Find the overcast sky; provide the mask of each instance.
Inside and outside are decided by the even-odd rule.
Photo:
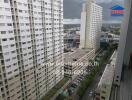
[[[98,4],[99,3],[107,3],[114,2],[118,1],[119,2],[124,0],[96,0]],[[84,0],[74,0],[72,1],[82,2],[86,0]]]
[[[106,3],[115,2],[119,2],[124,0],[96,0],[98,4],[99,3]]]

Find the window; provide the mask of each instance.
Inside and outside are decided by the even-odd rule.
[[[7,26],[12,26],[12,24],[10,23],[8,23]]]
[[[8,3],[9,1],[8,0],[4,0],[4,3]]]
[[[9,33],[13,33],[13,31],[9,31]]]
[[[10,38],[10,40],[14,40],[14,38]]]
[[[101,96],[102,99],[105,100],[105,97]]]
[[[15,69],[14,72],[18,71],[18,69]]]
[[[15,51],[11,51],[11,53],[15,53]]]
[[[8,68],[12,67],[11,66],[10,64],[9,66],[5,66]]]
[[[106,94],[106,91],[102,91],[102,93]]]
[[[5,24],[4,23],[0,23],[0,26],[5,26]]]
[[[2,15],[0,15],[0,18],[4,18],[4,16]]]
[[[6,59],[6,62],[9,62],[10,60],[11,59]]]
[[[6,34],[6,31],[1,31],[1,34]]]
[[[5,11],[10,11],[10,8],[5,8]]]
[[[2,41],[6,41],[8,40],[4,38],[3,40],[2,38]]]
[[[22,10],[19,10],[19,12],[22,12]]]
[[[10,74],[13,72],[11,71],[9,72],[7,73]]]

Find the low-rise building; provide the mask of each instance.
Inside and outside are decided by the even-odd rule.
[[[111,92],[113,82],[115,69],[115,65],[117,56],[117,51],[115,51],[112,56],[110,60],[111,62],[108,64],[107,64],[103,74],[100,80],[100,82],[99,82],[97,87],[96,92],[95,100],[109,100]]]
[[[77,76],[81,74],[84,74],[85,70],[88,65],[90,60],[94,59],[95,55],[95,50],[93,49],[78,49],[72,52],[69,52],[64,54],[65,58],[64,60],[65,64],[64,69],[65,75],[68,76],[72,77],[73,80],[76,76]]]
[[[78,48],[80,43],[80,35],[76,34],[67,34],[64,36],[64,40],[65,48]]]

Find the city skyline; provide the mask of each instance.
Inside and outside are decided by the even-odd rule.
[[[132,39],[132,27],[131,29],[132,21],[132,0],[61,0],[0,0],[0,100],[132,100],[132,85],[132,45],[131,47]]]

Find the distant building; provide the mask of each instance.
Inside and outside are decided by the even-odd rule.
[[[80,35],[76,34],[65,34],[64,39],[64,44],[66,48],[79,48],[80,40]]]
[[[79,48],[80,40],[80,27],[77,25],[78,26],[74,25],[68,25],[66,26],[65,24],[64,35],[64,41],[65,49]]]
[[[92,48],[97,50],[100,46],[99,39],[100,41],[99,37],[100,38],[102,23],[102,7],[100,7],[100,6],[96,4],[95,0],[87,0],[86,4],[83,5],[83,10],[81,14],[81,24],[80,39],[80,48]]]
[[[107,32],[102,32],[102,34],[100,38],[100,47],[103,48],[107,48],[109,45],[114,44],[118,44],[119,42],[120,37],[121,36],[117,35]]]

